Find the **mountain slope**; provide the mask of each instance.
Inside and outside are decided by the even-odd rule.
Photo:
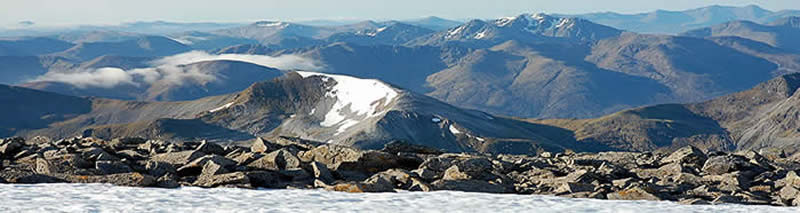
[[[32,38],[0,38],[0,56],[37,56],[52,53],[63,51],[74,46],[74,44],[64,41],[54,39],[39,37],[34,37]]]
[[[800,53],[800,41],[796,38],[800,37],[800,17],[787,17],[765,25],[758,24],[753,22],[745,21],[736,21],[699,29],[689,31],[682,34],[686,36],[705,37],[736,36],[765,43],[777,47],[793,51]]]
[[[240,140],[257,136],[292,136],[331,143],[351,145],[364,148],[381,148],[383,144],[396,140],[401,140],[453,151],[483,151],[503,153],[514,152],[531,153],[541,149],[555,151],[576,147],[568,141],[560,141],[570,136],[564,130],[490,115],[485,113],[457,108],[431,98],[405,91],[376,80],[362,79],[346,76],[300,72],[290,73],[284,77],[256,84],[239,93],[181,102],[135,102],[101,99],[91,99],[92,109],[69,120],[52,123],[46,128],[23,131],[22,135],[45,135],[57,138],[75,135],[90,135],[106,137],[118,137],[144,135],[156,138],[171,139],[206,139],[218,141]],[[205,131],[224,133],[221,135],[211,135]],[[189,129],[206,129],[195,133]]]
[[[606,146],[616,149],[643,151],[663,148],[672,149],[687,145],[691,145],[708,150],[757,150],[763,148],[778,148],[790,153],[800,151],[800,132],[797,128],[800,121],[798,106],[800,106],[800,74],[792,74],[779,77],[758,85],[751,89],[699,103],[679,105],[675,104],[651,106],[624,111],[595,119],[573,120],[534,120],[535,123],[554,125],[574,131],[576,139],[579,143]]]
[[[247,52],[254,51],[270,55],[295,54],[326,64],[324,72],[379,79],[419,93],[423,93],[457,106],[505,115],[546,118],[596,117],[633,107],[672,102],[683,103],[706,100],[746,89],[779,75],[797,71],[794,55],[776,52],[776,48],[762,48],[750,44],[742,45],[697,38],[624,33],[618,36],[592,42],[548,42],[530,43],[513,40],[483,48],[472,48],[459,45],[399,47],[395,46],[367,46],[345,43],[291,50],[273,51],[263,49],[241,48]]]
[[[19,87],[0,85],[0,117],[4,118],[0,120],[0,137],[5,137],[16,134],[19,130],[46,128],[48,124],[59,121],[69,119],[81,114],[88,113],[91,109],[91,101],[86,99],[55,94],[28,89]]]
[[[146,36],[133,40],[126,40],[115,42],[95,42],[81,43],[71,48],[61,52],[52,54],[54,55],[84,61],[99,57],[105,55],[143,57],[153,57],[166,56],[189,51],[190,48],[174,40],[160,36]]]

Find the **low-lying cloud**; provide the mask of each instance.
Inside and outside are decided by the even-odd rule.
[[[134,79],[130,73],[118,68],[101,68],[95,70],[73,73],[48,73],[36,79],[35,81],[44,81],[68,83],[80,88],[94,87],[101,88],[111,88],[121,84],[139,85],[132,80]]]
[[[190,82],[208,82],[217,80],[216,73],[210,73],[192,66],[185,66],[193,63],[223,60],[245,62],[267,67],[283,70],[301,70],[318,71],[323,68],[316,61],[295,55],[283,55],[275,57],[262,55],[230,54],[215,55],[200,51],[192,51],[154,60],[147,63],[152,67],[127,70],[110,67],[69,72],[50,72],[33,80],[33,82],[39,81],[58,82],[69,84],[82,89],[91,88],[111,88],[121,85],[143,86],[156,83],[172,85],[180,85]]]

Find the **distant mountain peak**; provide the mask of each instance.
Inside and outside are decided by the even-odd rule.
[[[266,27],[283,28],[287,27],[291,24],[289,23],[288,23],[280,21],[261,21],[254,23],[255,26],[262,27]]]

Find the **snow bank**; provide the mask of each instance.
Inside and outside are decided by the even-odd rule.
[[[706,206],[690,206],[667,202],[639,201],[613,201],[586,199],[573,199],[550,196],[528,195],[508,195],[443,191],[426,193],[418,192],[385,193],[373,194],[354,194],[316,190],[252,190],[228,188],[205,189],[190,187],[175,189],[138,188],[122,187],[100,184],[49,184],[27,185],[0,184],[0,212],[388,212],[592,212],[673,212],[677,213],[700,212],[737,212],[748,213],[767,212],[771,213],[798,212],[797,208],[761,206],[728,205]]]

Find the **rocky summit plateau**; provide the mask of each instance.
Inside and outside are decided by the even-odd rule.
[[[758,151],[724,152],[704,152],[689,145],[672,152],[640,152],[558,153],[544,152],[534,155],[499,155],[456,153],[445,153],[438,149],[397,141],[389,143],[379,150],[361,150],[349,147],[285,137],[270,141],[258,138],[253,141],[251,146],[222,146],[214,143],[190,141],[175,143],[139,138],[124,138],[109,140],[79,137],[54,141],[45,137],[35,137],[28,140],[13,137],[0,140],[0,183],[105,183],[123,186],[174,188],[185,186],[212,187],[321,189],[356,193],[373,192],[420,191],[424,192],[441,190],[496,193],[541,194],[575,198],[587,198],[617,200],[661,200],[676,201],[683,204],[721,204],[726,203],[789,206],[800,206],[800,177],[796,172],[800,167],[800,154],[788,156],[779,149],[763,149]]]

